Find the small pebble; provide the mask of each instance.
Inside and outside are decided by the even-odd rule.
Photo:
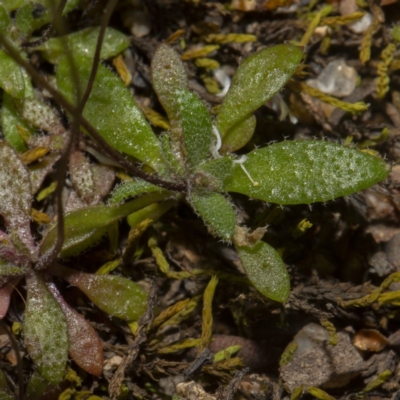
[[[316,88],[329,95],[340,97],[345,97],[351,94],[355,88],[357,83],[357,73],[355,68],[347,66],[344,60],[339,59],[331,62],[326,66],[320,74],[317,79],[313,79],[306,81],[309,85]]]

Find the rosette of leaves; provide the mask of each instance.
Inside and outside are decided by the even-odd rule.
[[[52,276],[60,277],[81,290],[92,302],[109,315],[129,321],[137,320],[146,310],[147,295],[143,289],[130,280],[119,276],[88,274],[56,264],[47,265],[41,261],[46,260],[47,252],[55,245],[57,233],[56,226],[50,228],[41,242],[37,244],[30,233],[32,196],[31,173],[16,152],[4,141],[0,141],[0,157],[2,164],[0,171],[0,214],[4,220],[8,232],[0,231],[0,319],[6,315],[12,291],[21,279],[25,279],[27,294],[23,325],[24,342],[29,355],[35,363],[41,376],[53,385],[60,382],[65,372],[68,354],[84,370],[97,376],[101,375],[103,362],[102,344],[94,328],[65,301],[52,280]],[[81,208],[66,215],[65,220],[65,240],[61,254],[71,254],[74,249],[80,249],[88,236],[94,237],[105,230],[117,220],[143,207],[143,198],[120,205],[108,206],[99,204],[95,206]]]
[[[127,168],[130,172],[138,171],[141,178],[120,185],[112,194],[109,205],[100,204],[86,206],[65,215],[64,240],[59,258],[79,253],[100,239],[116,221],[127,216],[131,225],[158,218],[173,205],[175,200],[184,198],[202,219],[212,234],[235,245],[249,280],[264,296],[283,303],[289,295],[289,277],[284,264],[276,250],[262,240],[262,232],[250,234],[238,224],[235,207],[228,193],[241,193],[251,198],[284,205],[321,202],[348,195],[369,187],[387,177],[388,167],[381,159],[358,150],[325,141],[285,141],[254,150],[239,158],[234,152],[243,148],[253,136],[256,122],[253,112],[280,90],[291,77],[303,59],[303,49],[287,44],[262,50],[247,58],[238,68],[226,97],[214,118],[198,95],[190,91],[184,66],[178,53],[170,46],[163,44],[157,49],[152,62],[152,77],[154,89],[168,116],[170,129],[157,136],[136,104],[129,90],[115,73],[100,63],[80,121],[84,131],[100,142],[108,155],[123,153],[124,166],[138,164],[144,167]],[[35,98],[27,72],[16,64],[16,57],[4,51],[0,55],[0,85],[4,91],[2,117],[4,140],[0,145],[0,211],[8,230],[0,233],[1,316],[6,314],[11,291],[20,279],[25,278],[27,285],[27,307],[24,320],[24,334],[26,346],[41,375],[51,383],[58,383],[63,375],[68,351],[77,362],[84,351],[87,359],[88,348],[97,349],[94,353],[101,354],[97,336],[90,326],[66,304],[50,278],[57,275],[83,290],[92,302],[111,315],[128,320],[136,319],[145,311],[146,294],[131,281],[115,276],[90,275],[48,262],[57,242],[57,225],[48,228],[39,244],[31,236],[30,225],[32,195],[38,188],[56,160],[49,161],[39,178],[22,163],[19,153],[26,150],[26,139],[21,133],[27,131],[32,124],[50,133],[48,145],[52,152],[63,146],[65,133],[62,127],[55,133],[56,119],[37,118],[38,109],[43,109],[43,103]],[[48,62],[56,64],[56,84],[63,97],[63,106],[72,116],[78,103],[77,86],[83,91],[90,79],[97,31],[92,29],[49,40],[37,48]],[[0,9],[0,22],[7,32],[13,24],[27,39],[40,23],[30,21],[31,5],[22,1],[15,20],[11,21],[7,13],[13,9]],[[101,59],[112,57],[130,44],[123,35],[110,29],[105,36]],[[89,357],[89,366],[81,366],[97,376],[101,370],[101,358]],[[90,191],[76,179],[73,183],[81,200],[90,202]],[[82,156],[75,154],[69,171],[77,170]],[[85,332],[90,339],[85,342],[80,332]],[[73,72],[71,58],[77,68]]]
[[[153,176],[165,181],[164,190],[156,184],[138,180],[120,185],[112,195],[112,202],[117,203],[127,198],[153,192],[165,192],[168,182],[180,185],[186,200],[203,220],[211,233],[225,241],[235,245],[248,278],[257,290],[270,299],[281,302],[286,301],[290,289],[289,278],[285,265],[276,250],[262,240],[262,232],[250,233],[238,226],[235,208],[228,192],[242,193],[250,198],[283,205],[323,202],[363,190],[384,179],[388,173],[388,167],[384,161],[370,154],[332,142],[315,140],[301,141],[285,141],[256,149],[241,157],[236,156],[234,152],[246,145],[253,136],[256,121],[253,112],[282,88],[302,61],[303,49],[287,43],[259,51],[245,60],[238,68],[228,92],[214,119],[200,97],[188,89],[188,79],[179,54],[167,44],[162,44],[157,50],[152,61],[152,73],[153,87],[169,119],[170,130],[156,137],[118,77],[100,64],[93,90],[83,114],[110,145],[137,159],[153,171]],[[73,81],[70,76],[68,60],[66,58],[59,61],[56,77],[59,89],[71,102],[75,102]],[[91,68],[90,60],[81,55],[78,59],[80,83],[85,87]],[[145,209],[129,217],[136,223],[155,216],[159,211],[157,207]],[[99,110],[106,106],[112,116],[99,118]]]

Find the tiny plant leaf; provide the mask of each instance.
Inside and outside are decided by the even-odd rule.
[[[2,165],[0,169],[0,214],[5,220],[12,234],[11,236],[16,247],[24,247],[24,252],[35,258],[35,248],[30,230],[30,214],[32,197],[29,174],[24,164],[12,148],[4,141],[0,141],[0,158]]]
[[[59,265],[50,269],[53,274],[62,278],[71,284],[77,287],[86,294],[89,299],[102,310],[108,314],[128,321],[134,321],[139,319],[147,309],[147,295],[142,288],[130,280],[118,276],[110,275],[98,275],[79,272]]]
[[[225,182],[225,190],[241,193],[253,198],[280,204],[307,204],[331,200],[340,196],[345,196],[367,188],[387,177],[388,167],[384,161],[372,155],[334,143],[323,141],[309,140],[311,141],[285,141],[255,150],[248,154],[244,166],[250,176],[259,185],[254,185],[240,166],[236,164],[231,175]]]
[[[164,162],[161,146],[159,141],[136,104],[132,96],[119,77],[104,66],[100,64],[93,86],[93,89],[84,109],[83,115],[97,130],[108,143],[117,150],[132,156],[152,167],[156,170],[162,170]],[[58,88],[70,101],[76,104],[73,100],[75,96],[74,82],[71,77],[69,60],[65,56],[59,63],[56,76]],[[86,56],[76,55],[76,61],[81,87],[85,88],[91,69],[92,59]]]
[[[20,99],[24,96],[25,92],[25,82],[23,74],[21,69],[10,56],[3,51],[0,50],[0,87],[7,93],[16,98]]]
[[[286,44],[276,46],[260,51],[249,57],[240,65],[233,79],[229,90],[219,111],[216,122],[217,127],[221,135],[224,145],[230,148],[235,148],[232,143],[237,141],[237,134],[234,134],[237,124],[241,124],[254,111],[267,101],[284,86],[302,60],[303,52],[301,48],[293,45]],[[231,131],[234,135],[230,138]]]
[[[187,90],[188,81],[185,69],[178,53],[173,48],[166,44],[162,44],[157,49],[151,64],[153,87],[163,107],[167,113],[171,127],[170,136],[171,134],[171,148],[172,152],[179,161],[183,163],[183,156],[181,147],[182,139],[182,122],[180,116],[180,108],[175,95],[176,90]]]
[[[236,221],[236,213],[227,199],[222,195],[218,193],[197,193],[193,192],[190,199],[191,204],[195,210],[203,219],[212,232],[216,234],[223,239],[230,242],[234,232]]]
[[[62,311],[55,299],[48,289],[44,278],[41,274],[33,272],[26,278],[27,286],[27,291],[26,310],[24,316],[24,341],[29,354],[37,366],[40,373],[46,380],[55,385],[61,381],[65,372],[68,353],[68,341],[66,320]]]
[[[48,288],[55,298],[62,310],[67,321],[69,344],[68,351],[70,356],[82,369],[91,374],[97,376],[101,376],[104,359],[103,352],[102,343],[98,335],[90,323],[68,305],[62,297],[55,285],[52,282],[48,284]]]
[[[109,226],[116,221],[154,202],[165,200],[166,194],[154,193],[140,198],[124,204],[117,204],[109,206],[104,205],[100,205],[88,207],[74,211],[66,215],[64,231],[65,239],[60,256],[65,257],[79,253],[89,246],[95,243],[102,235],[106,233]],[[40,246],[43,257],[52,249],[56,242],[57,238],[57,226],[55,225],[49,229]]]
[[[228,138],[222,142],[222,145],[220,150],[221,154],[231,153],[245,146],[253,136],[256,126],[256,119],[254,115],[250,115],[232,127],[229,131],[229,140]]]
[[[30,134],[32,133],[30,127],[20,116],[15,107],[13,103],[12,96],[7,93],[3,93],[3,101],[1,111],[1,124],[5,140],[18,152],[22,152],[27,150],[28,148],[24,141],[20,135],[19,131],[18,126],[26,131]]]
[[[200,164],[208,160],[211,156],[210,147],[211,147],[213,135],[212,130],[212,124],[209,112],[200,98],[195,94],[186,89],[175,90],[175,99],[180,116],[182,126],[182,130],[184,149],[184,154],[187,161],[192,168],[196,168]]]
[[[266,297],[279,302],[285,302],[289,296],[290,286],[289,276],[285,266],[279,254],[271,246],[264,242],[260,241],[253,246],[236,246],[241,262],[247,276],[255,288]]]
[[[42,45],[35,47],[35,51],[42,51],[45,58],[52,63],[57,63],[61,57],[65,54],[65,41],[66,41],[70,52],[74,54],[80,53],[93,58],[95,51],[100,28],[98,27],[94,27],[72,33],[62,38],[52,38]],[[130,43],[128,37],[122,33],[112,28],[107,28],[105,34],[101,50],[101,59],[107,59],[115,56],[126,49]]]

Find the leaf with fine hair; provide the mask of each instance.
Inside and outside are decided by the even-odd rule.
[[[70,52],[74,54],[80,53],[93,58],[94,56],[100,29],[100,27],[90,27],[70,34],[63,37],[50,38],[47,42],[39,46],[35,47],[35,51],[41,51],[45,59],[52,63],[57,63],[65,53],[65,44],[67,44]],[[104,39],[102,43],[100,58],[103,59],[107,59],[115,56],[125,50],[130,44],[129,38],[121,32],[109,27],[105,31]]]
[[[135,102],[131,94],[119,77],[100,63],[93,85],[93,88],[83,112],[83,116],[93,125],[101,136],[115,149],[138,159],[159,172],[166,168],[160,143]],[[56,75],[57,84],[60,91],[70,101],[76,105],[75,92],[75,83],[71,76],[71,66],[67,57],[63,57],[60,61]],[[76,63],[80,87],[85,89],[92,67],[92,58],[75,53],[74,59]]]
[[[286,267],[278,253],[271,246],[264,242],[260,241],[253,246],[235,246],[237,250],[244,270],[248,278],[256,289],[266,297],[279,302],[285,302],[289,296],[290,286],[289,276]]]
[[[221,135],[224,146],[231,151],[238,148],[235,144],[238,140],[237,134],[235,130],[240,129],[236,126],[243,124],[245,120],[249,118],[252,112],[254,111],[267,101],[277,92],[282,88],[293,74],[303,58],[303,51],[300,47],[288,44],[284,44],[262,50],[247,58],[239,67],[235,74],[228,92],[219,110],[216,121],[216,125]]]
[[[128,321],[133,321],[137,320],[143,315],[147,308],[147,295],[142,288],[130,280],[125,278],[113,275],[101,275],[84,273],[59,265],[50,268],[51,273],[65,280],[83,291],[90,300],[102,310],[108,314]]]
[[[386,178],[389,171],[388,165],[380,159],[364,152],[326,141],[310,140],[308,141],[285,141],[252,151],[247,156],[247,160],[243,166],[253,181],[252,182],[240,165],[236,164],[233,169],[231,176],[225,181],[225,190],[244,194],[250,197],[278,204],[309,204],[315,202],[324,202],[341,196],[345,196],[367,188]]]
[[[20,249],[21,253],[28,254],[35,260],[36,254],[36,249],[31,235],[30,226],[30,215],[32,198],[29,174],[25,166],[19,157],[11,147],[4,141],[0,141],[0,158],[2,165],[0,169],[0,214],[5,220],[8,227],[12,234],[10,236],[15,246]]]
[[[136,179],[131,181],[127,181],[122,183],[114,189],[109,200],[110,204],[114,204],[119,203],[131,197],[136,197],[145,193],[160,192],[164,190],[155,185],[140,179]]]
[[[168,191],[167,194],[159,193],[150,194],[124,204],[104,205],[91,206],[74,211],[65,216],[65,220],[64,233],[65,237],[60,257],[66,257],[76,254],[80,252],[97,241],[106,233],[109,226],[116,221],[155,202],[165,200],[169,195]],[[40,250],[42,257],[46,257],[46,255],[50,253],[57,241],[57,225],[53,225],[44,237],[40,246]]]
[[[200,193],[192,192],[189,201],[194,209],[202,218],[209,229],[220,237],[226,241],[231,241],[234,232],[236,221],[236,214],[232,206],[224,196],[218,193]]]
[[[0,50],[0,87],[7,93],[14,97],[20,99],[24,97],[25,91],[25,83],[23,74],[21,69],[17,63],[7,54],[4,51]]]
[[[179,55],[172,47],[167,44],[161,44],[157,49],[152,60],[151,66],[153,87],[160,101],[168,116],[171,128],[170,130],[171,148],[172,152],[179,161],[183,164],[183,159],[184,155],[181,148],[182,140],[182,122],[180,116],[180,108],[175,95],[176,90],[187,90],[188,84],[188,80],[184,66]]]
[[[101,376],[104,360],[102,343],[97,333],[90,323],[67,304],[59,292],[56,286],[52,282],[47,284],[48,288],[58,303],[62,310],[67,321],[67,325],[69,341],[68,351],[71,358],[85,371],[96,376]]]
[[[205,162],[211,158],[211,153],[210,148],[212,144],[213,133],[212,132],[212,122],[208,111],[205,105],[197,95],[186,89],[181,89],[174,91],[176,106],[180,116],[182,131],[183,147],[184,145],[183,153],[188,164],[192,169],[196,169],[200,164]]]
[[[44,277],[39,273],[33,272],[26,277],[27,291],[26,310],[24,314],[24,342],[30,356],[35,363],[41,375],[51,383],[56,385],[62,380],[66,367],[68,352],[68,344],[67,325],[66,320],[62,311],[55,299],[48,289]]]

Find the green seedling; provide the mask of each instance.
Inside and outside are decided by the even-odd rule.
[[[59,34],[34,48],[49,62],[56,66],[55,83],[57,91],[26,63],[27,42],[33,41],[32,32],[50,21],[51,12],[46,9],[40,18],[33,19],[31,2],[21,0],[4,2],[0,7],[1,44],[0,57],[0,86],[3,90],[3,106],[1,112],[3,138],[0,142],[0,213],[8,231],[0,231],[0,318],[6,315],[12,290],[23,277],[26,281],[27,295],[23,334],[28,353],[37,366],[40,377],[53,384],[60,382],[64,374],[68,353],[85,370],[95,375],[100,375],[102,360],[101,343],[92,327],[65,302],[51,278],[56,276],[81,289],[94,304],[110,315],[130,321],[138,319],[145,312],[147,295],[141,288],[130,280],[113,275],[92,275],[61,266],[59,260],[79,254],[97,242],[125,217],[135,225],[159,218],[178,201],[187,201],[215,237],[235,246],[249,281],[264,296],[278,302],[287,301],[290,288],[287,270],[278,252],[262,239],[263,231],[251,233],[239,226],[235,205],[229,193],[238,193],[270,203],[285,205],[324,202],[363,190],[384,179],[388,173],[388,164],[373,155],[335,143],[320,140],[284,141],[253,150],[245,155],[236,155],[253,137],[256,121],[253,113],[283,87],[303,60],[303,49],[290,44],[284,44],[259,51],[241,62],[216,117],[212,116],[203,100],[188,88],[188,79],[180,55],[168,44],[159,45],[152,61],[152,84],[168,118],[171,129],[156,135],[136,104],[129,90],[115,73],[94,58],[108,59],[123,51],[130,44],[126,36],[110,28],[106,28],[101,52],[96,51],[102,43],[97,27],[66,35]],[[74,198],[67,213],[62,215],[62,202],[58,202],[58,221],[45,230],[40,241],[31,232],[32,201],[57,161],[61,172],[67,165]],[[34,93],[30,76],[60,104],[71,119],[67,130],[56,111]],[[104,200],[113,186],[116,170],[110,165],[124,168],[133,178],[114,189],[106,205]],[[100,162],[90,163],[84,152],[76,146],[77,134],[97,142],[98,147],[92,146],[88,140],[85,149]],[[37,151],[40,147],[48,152],[35,163],[27,166],[25,150]],[[65,178],[62,171],[55,190],[60,200]],[[65,13],[75,7],[77,1],[66,1]],[[12,20],[9,16],[16,8],[18,16]],[[40,138],[37,128],[48,133]]]

